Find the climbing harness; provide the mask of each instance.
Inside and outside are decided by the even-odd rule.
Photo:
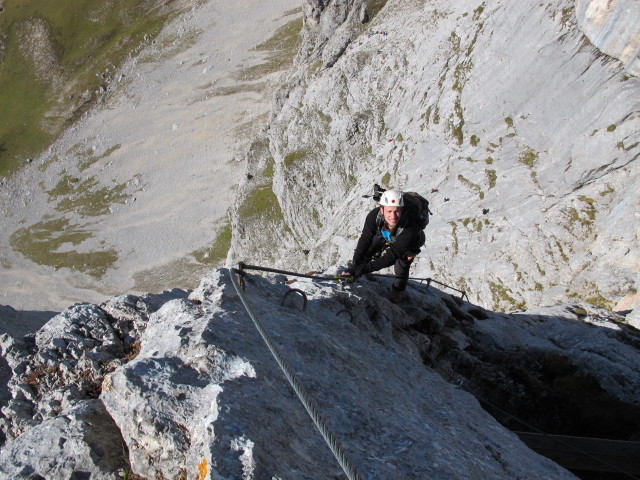
[[[383,238],[384,238],[388,245],[393,242],[393,240],[391,236],[391,232],[390,232],[387,230],[381,230],[380,232]]]
[[[251,267],[240,263],[237,268],[231,268],[231,279],[241,301],[259,333],[303,405],[346,474],[349,480],[364,480],[357,472],[355,467],[347,457],[338,440],[328,428],[325,421],[320,415],[316,406],[311,400],[288,363],[279,350],[274,341],[265,328],[260,318],[256,315],[244,294],[243,268]],[[268,271],[272,271],[275,269],[266,269],[260,267],[253,269]],[[317,278],[313,275],[299,275],[308,278]],[[319,277],[325,280],[334,279],[330,277]]]

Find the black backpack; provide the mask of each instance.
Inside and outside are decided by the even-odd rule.
[[[429,222],[431,212],[429,208],[429,201],[425,198],[416,192],[403,192],[404,206],[414,218],[421,229],[425,229]]]

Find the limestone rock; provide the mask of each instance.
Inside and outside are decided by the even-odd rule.
[[[629,73],[636,76],[640,75],[640,26],[637,21],[640,16],[640,4],[633,0],[618,0],[614,1],[592,0],[576,0],[576,13],[580,27],[595,46],[604,53],[620,60],[626,67]]]
[[[177,289],[163,293],[138,297],[130,295],[112,297],[102,306],[87,304],[76,304],[55,316],[34,334],[23,338],[4,335],[0,336],[0,349],[4,360],[0,366],[2,386],[0,428],[3,438],[9,439],[17,437],[29,429],[88,399],[96,398],[100,395],[104,376],[136,355],[140,345],[140,336],[146,329],[149,315],[170,299],[186,297],[186,292]]]
[[[3,478],[22,479],[47,478],[85,478],[111,480],[119,473],[124,473],[126,466],[126,449],[119,431],[99,400],[89,400],[82,402],[54,418],[47,420],[4,445],[0,451],[0,474]]]
[[[271,123],[247,151],[247,182],[241,186],[232,215],[233,237],[229,263],[241,259],[299,271],[316,270],[334,274],[351,254],[370,203],[362,198],[374,183],[431,193],[433,215],[424,251],[414,263],[414,276],[433,277],[467,291],[470,302],[412,281],[405,301],[397,306],[386,300],[390,279],[367,277],[339,292],[333,284],[299,279],[294,284],[309,300],[304,312],[295,301],[281,301],[290,287],[283,275],[246,276],[246,296],[318,411],[363,478],[530,478],[532,470],[542,478],[574,478],[570,473],[528,449],[510,430],[522,429],[521,421],[555,433],[636,440],[640,434],[640,339],[637,309],[616,314],[593,304],[610,305],[638,291],[638,101],[640,89],[632,56],[612,39],[630,24],[611,20],[631,4],[622,0],[608,3],[562,0],[551,6],[492,0],[479,4],[467,1],[387,2],[306,0],[305,35],[296,66],[277,93]],[[114,297],[102,305],[79,304],[67,309],[30,336],[0,325],[0,472],[9,477],[113,478],[126,467],[148,478],[326,479],[342,476],[341,469],[249,318],[224,269],[209,273],[193,293],[177,290],[158,295]],[[586,43],[583,33],[595,26],[597,39]],[[513,315],[491,310],[518,310]]]
[[[634,327],[639,330],[640,330],[640,308],[636,308],[627,315],[627,322]]]
[[[176,300],[167,303],[150,317],[138,357],[106,376],[101,398],[122,432],[129,449],[133,471],[148,478],[184,476],[192,478],[205,469],[213,478],[331,478],[340,474],[340,469],[248,318],[226,272],[216,271],[205,277],[200,286],[190,297],[192,301]],[[391,338],[377,329],[354,298],[354,322],[361,323],[363,330],[332,313],[340,307],[330,288],[299,281],[295,286],[305,291],[314,310],[303,315],[294,305],[279,306],[280,295],[287,289],[279,275],[271,281],[249,276],[246,289],[253,309],[262,319],[328,424],[365,478],[401,478],[435,476],[462,478],[480,472],[487,478],[523,478],[532,467],[548,478],[572,478],[569,474],[524,448],[513,434],[506,432],[485,415],[472,397],[454,388],[435,375],[417,366],[411,358],[388,343],[383,348],[369,335],[378,336],[381,343]],[[379,324],[388,322],[383,313]],[[499,463],[491,452],[499,452]]]
[[[405,300],[397,305],[386,300],[391,278],[363,278],[345,290],[337,290],[333,284],[279,275],[245,275],[245,296],[288,368],[298,380],[295,393],[253,324],[231,282],[229,270],[215,270],[186,298],[183,291],[165,295],[114,297],[100,307],[88,304],[71,306],[33,336],[18,340],[5,334],[0,343],[10,378],[7,385],[11,397],[2,410],[4,441],[0,471],[26,479],[30,474],[71,476],[90,471],[100,478],[127,470],[147,478],[323,478],[341,476],[341,468],[296,394],[303,395],[363,478],[467,478],[477,475],[494,479],[527,478],[532,470],[547,478],[575,478],[568,472],[531,451],[495,418],[517,431],[522,420],[544,431],[608,438],[618,434],[633,439],[640,431],[640,334],[619,314],[586,305],[546,307],[510,315],[495,313],[434,288],[410,280]],[[92,372],[95,401],[83,386],[82,357],[73,365],[75,347],[85,339],[95,343],[86,353],[115,355],[109,366]],[[135,334],[140,349],[128,356],[118,340]],[[291,287],[305,293],[307,309],[294,299],[282,300]],[[46,353],[48,371],[26,376]],[[99,453],[120,442],[110,457]],[[329,278],[342,267],[337,266],[326,272]],[[120,328],[130,321],[136,328]],[[105,439],[94,436],[104,429]]]
[[[606,22],[598,24],[602,35],[612,42],[619,30],[635,32],[638,15],[622,15],[638,2],[577,2],[562,0],[552,6],[493,0],[482,3],[449,0],[428,3],[388,2],[365,27],[357,23],[362,2],[342,2],[335,9],[322,2],[311,2],[303,35],[314,55],[302,50],[296,69],[287,76],[287,97],[279,96],[281,107],[270,123],[261,160],[246,156],[251,173],[264,172],[264,188],[274,192],[264,215],[250,216],[239,207],[256,193],[256,183],[241,185],[233,217],[234,232],[229,262],[241,260],[299,271],[319,270],[351,258],[365,215],[374,203],[363,198],[375,184],[426,193],[434,214],[426,231],[427,243],[413,265],[415,277],[430,277],[465,289],[473,302],[491,310],[514,311],[536,306],[583,301],[609,308],[640,287],[640,248],[637,235],[640,176],[638,169],[640,79],[629,75],[623,64],[586,40],[580,25],[585,5],[611,5]],[[317,59],[330,60],[331,68],[318,68]]]
[[[10,439],[20,435],[27,429],[35,426],[86,399],[98,397],[103,374],[112,370],[122,362],[124,351],[122,343],[102,309],[95,305],[77,304],[56,316],[47,323],[34,335],[19,341],[6,336],[1,344],[3,356],[12,369],[12,374],[6,385],[10,396],[2,410],[1,426],[5,436]]]

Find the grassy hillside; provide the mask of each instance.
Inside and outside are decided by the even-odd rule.
[[[142,46],[156,36],[162,25],[181,6],[178,0],[161,1],[157,0],[5,0],[0,15],[0,129],[0,175],[6,175],[45,148],[67,126],[76,119],[105,92],[112,80],[115,70],[128,56],[137,54]]]

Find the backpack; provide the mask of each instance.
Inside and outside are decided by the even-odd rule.
[[[416,221],[420,228],[424,230],[429,223],[429,215],[433,213],[430,212],[428,200],[416,192],[403,192],[404,205]]]

